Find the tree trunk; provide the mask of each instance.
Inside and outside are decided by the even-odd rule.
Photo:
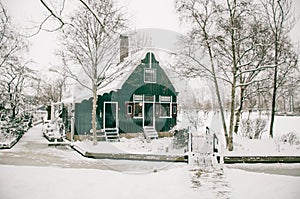
[[[233,151],[233,129],[234,123],[235,107],[235,95],[236,91],[235,93],[236,78],[234,74],[231,90],[231,96],[230,113],[230,123],[229,128],[228,145],[228,149],[229,151]]]
[[[228,140],[228,134],[227,129],[226,122],[224,114],[224,110],[221,98],[218,84],[217,79],[215,73],[213,78],[214,80],[215,87],[218,103],[220,110],[222,122],[223,129],[226,141],[226,143],[227,147],[229,143],[228,142],[229,138]],[[213,66],[212,68],[214,68]]]
[[[236,134],[238,133],[239,125],[242,113],[243,108],[244,96],[245,88],[243,87],[241,87],[240,96],[240,102],[239,107],[236,114],[236,119],[234,129],[234,133]]]
[[[275,64],[274,68],[273,85],[272,101],[271,112],[271,117],[269,133],[270,137],[273,138],[273,129],[275,117],[276,106],[276,102],[277,86],[277,82],[278,64],[278,35],[276,31],[275,34],[275,49],[274,64]]]
[[[213,78],[214,83],[217,97],[218,103],[220,110],[222,122],[223,129],[226,141],[226,146],[228,146],[228,134],[227,130],[226,121],[225,119],[223,106],[220,93],[219,87],[216,75],[215,67],[214,66],[212,50],[210,45],[208,35],[207,35],[205,30],[203,30],[205,34],[205,38],[206,44],[208,51],[210,59],[211,66],[212,70]]]
[[[276,101],[277,85],[277,65],[275,62],[274,78],[273,83],[273,87],[272,102],[271,113],[271,117],[269,133],[270,137],[273,138],[273,129],[275,117],[276,105]]]
[[[236,46],[235,41],[236,43],[235,36],[235,14],[236,4],[236,0],[234,0],[233,4],[233,8],[232,9],[228,0],[227,1],[230,17],[230,22],[231,28],[230,32],[232,60],[232,78],[233,76],[231,87],[231,95],[230,114],[229,134],[228,139],[228,149],[229,151],[233,151],[233,129],[234,125],[235,107],[235,98],[236,88],[237,75],[236,77],[237,71],[237,67],[236,50]]]
[[[96,132],[97,122],[96,118],[97,119],[96,115],[97,105],[97,98],[98,100],[97,92],[97,88],[94,84],[93,89],[93,98],[92,115],[92,124],[93,140],[93,145],[97,145],[97,134]]]

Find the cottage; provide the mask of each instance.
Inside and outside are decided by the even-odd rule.
[[[158,132],[166,132],[173,128],[177,124],[178,106],[180,93],[188,92],[193,93],[183,89],[185,82],[178,79],[179,75],[172,70],[175,64],[171,62],[174,60],[174,55],[167,50],[162,50],[161,48],[145,47],[139,50],[129,51],[128,43],[128,37],[122,36],[120,39],[120,55],[119,60],[121,63],[130,60],[129,66],[115,79],[102,88],[97,91],[98,96],[96,116],[97,118],[97,130],[98,138],[107,140],[114,139],[119,139],[120,134],[125,134],[138,135],[142,132],[146,138],[158,138]],[[74,135],[82,136],[90,134],[92,126],[91,122],[92,118],[92,93],[78,84],[75,88],[72,106],[63,108],[64,119],[67,131],[71,129],[71,118],[74,117]],[[186,95],[185,98],[190,98]]]
[[[155,51],[145,51],[139,65],[134,66],[130,66],[131,70],[127,70],[127,74],[122,75],[116,80],[114,88],[110,86],[111,89],[98,96],[97,109],[97,128],[102,130],[107,135],[109,134],[118,136],[121,133],[139,133],[144,132],[146,136],[153,137],[157,137],[157,132],[168,131],[176,125],[177,109],[177,92],[170,80],[167,74],[160,64]],[[90,132],[91,126],[92,97],[75,104],[75,133],[79,135]]]

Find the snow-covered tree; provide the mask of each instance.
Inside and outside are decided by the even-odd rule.
[[[274,122],[276,107],[277,95],[277,91],[281,84],[284,80],[287,75],[291,71],[290,69],[296,66],[298,57],[294,51],[293,53],[293,48],[290,44],[289,36],[288,35],[292,28],[294,23],[294,15],[292,9],[292,1],[290,0],[283,1],[279,0],[268,0],[262,2],[263,8],[263,18],[268,25],[273,40],[272,45],[272,53],[273,51],[272,60],[272,64],[274,65],[274,69],[272,72],[272,77],[273,81],[272,86],[272,96],[271,115],[271,119],[269,131],[270,137],[273,137],[273,130]]]
[[[283,80],[295,65],[297,62],[296,55],[289,44],[288,39],[281,39],[286,47],[278,49],[277,54],[273,53],[274,37],[272,26],[273,23],[279,23],[283,18],[279,15],[274,17],[273,21],[267,20],[266,13],[261,9],[265,7],[265,3],[247,0],[226,0],[222,1],[204,0],[177,0],[175,5],[180,17],[191,25],[191,30],[186,36],[184,50],[180,53],[189,59],[180,59],[184,66],[181,70],[183,74],[190,76],[205,76],[213,80],[218,101],[223,120],[223,128],[227,144],[229,150],[233,150],[233,132],[237,133],[244,102],[252,100],[251,104],[253,105],[253,95],[258,95],[261,91],[253,89],[257,85],[263,90],[267,89],[270,90],[269,84],[270,74],[274,74],[274,68],[279,79],[278,71],[275,66],[279,64],[279,59],[275,65],[273,61],[280,51],[281,61],[285,60],[285,65],[281,71]],[[230,114],[229,128],[227,128],[224,117],[224,107],[227,107],[227,101],[220,98],[219,82],[224,82],[226,89],[230,90],[229,102],[228,107]],[[290,0],[285,3],[290,5]],[[279,87],[279,81],[275,84]],[[277,5],[277,10],[281,7]]]
[[[91,92],[93,97],[92,120],[92,128],[94,144],[97,144],[96,131],[97,123],[96,125],[97,91],[104,87],[122,73],[125,65],[120,64],[119,55],[119,34],[124,28],[126,24],[126,21],[121,12],[116,6],[113,1],[109,0],[99,1],[87,0],[85,5],[79,7],[73,12],[68,21],[69,25],[60,29],[61,35],[61,44],[62,48],[59,53],[62,60],[62,68],[56,71],[65,75],[73,79],[83,87]]]
[[[11,23],[8,15],[6,10],[0,2],[0,4],[0,64],[0,104],[6,106],[10,111],[11,116],[14,118],[18,113],[20,108],[24,105],[24,89],[28,80],[34,77],[34,71],[29,68],[27,64],[31,62],[25,62],[23,58],[24,53],[27,52],[27,44],[25,40],[14,28]]]
[[[224,110],[224,106],[222,101],[221,96],[218,78],[219,77],[218,70],[216,64],[214,47],[215,45],[215,35],[214,33],[216,26],[215,22],[217,17],[216,1],[195,0],[187,1],[181,0],[177,0],[175,4],[176,10],[179,14],[182,21],[186,21],[192,24],[192,28],[187,37],[183,39],[184,46],[180,58],[180,65],[182,66],[179,71],[182,74],[188,77],[199,76],[204,76],[209,78],[213,82],[222,119],[223,129],[226,140],[228,140],[228,133],[225,119]]]

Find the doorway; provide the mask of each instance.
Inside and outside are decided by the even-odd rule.
[[[152,103],[146,102],[144,104],[144,112],[143,127],[154,127],[155,119],[154,115],[155,116],[154,112],[155,108],[155,103],[151,102]]]
[[[116,102],[104,102],[104,115],[103,122],[104,120],[103,127],[105,129],[113,129],[118,128],[118,103]]]

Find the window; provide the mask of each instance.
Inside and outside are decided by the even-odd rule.
[[[172,110],[173,108],[172,113],[172,117],[176,117],[177,113],[177,105],[175,104],[171,105],[173,106]]]
[[[156,69],[144,69],[144,82],[155,83],[156,83]]]
[[[134,104],[134,117],[142,117],[143,115],[142,116],[143,112],[143,103],[141,102],[137,102],[135,103]]]
[[[136,101],[143,101],[143,95],[135,95],[134,93],[133,98],[133,100]]]
[[[171,108],[170,103],[161,103],[160,106],[160,117],[171,117]]]
[[[144,101],[150,102],[154,102],[155,100],[155,96],[153,95],[145,95],[144,97]]]
[[[132,105],[127,105],[127,114],[130,115],[132,114]]]
[[[171,102],[171,96],[160,96],[160,102]]]

